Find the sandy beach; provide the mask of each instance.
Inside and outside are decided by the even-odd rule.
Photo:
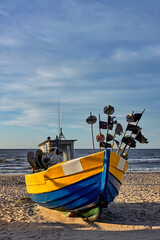
[[[0,240],[15,239],[50,239],[54,240],[85,239],[85,240],[90,239],[94,240],[113,239],[160,239],[160,173],[127,173],[125,177],[124,182],[121,188],[120,193],[113,203],[110,204],[102,213],[98,220],[94,222],[88,222],[84,219],[77,217],[66,217],[61,213],[56,211],[43,208],[32,202],[29,198],[26,191],[24,175],[0,176]]]

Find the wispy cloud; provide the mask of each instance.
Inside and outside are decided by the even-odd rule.
[[[0,32],[1,36],[0,43],[0,112],[2,116],[1,124],[7,126],[27,126],[37,129],[46,126],[51,130],[55,131],[57,123],[57,103],[59,98],[65,117],[65,125],[72,133],[72,129],[84,127],[83,120],[91,110],[96,114],[103,113],[103,105],[110,104],[114,105],[116,109],[120,108],[116,113],[120,118],[131,109],[137,108],[141,110],[143,106],[147,107],[149,112],[157,113],[160,102],[159,95],[160,85],[159,81],[160,70],[159,15],[158,8],[154,4],[137,2],[133,3],[115,1],[117,3],[101,1],[76,1],[72,0],[64,1],[37,0],[33,1],[6,1],[0,3]],[[159,7],[159,1],[155,2]]]

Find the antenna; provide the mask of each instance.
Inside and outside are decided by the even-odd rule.
[[[60,136],[60,113],[59,100],[58,101],[58,130]]]
[[[58,134],[59,139],[64,138],[65,140],[65,137],[63,133],[62,132],[62,121],[60,126],[60,110],[59,99],[58,101],[58,128],[59,136]],[[64,114],[63,112],[62,120],[63,122],[63,118]]]

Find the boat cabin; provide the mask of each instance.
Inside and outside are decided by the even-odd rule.
[[[61,149],[63,152],[63,161],[69,160],[74,158],[74,142],[78,140],[70,140],[62,139],[57,136],[55,136],[57,137],[53,140],[52,141],[50,137],[49,137],[43,142],[38,145],[44,154],[46,154],[50,152],[50,149],[57,147]]]

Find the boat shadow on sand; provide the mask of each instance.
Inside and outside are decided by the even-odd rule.
[[[159,226],[160,224],[160,204],[158,203],[147,203],[149,202],[141,203],[122,203],[112,202],[109,207],[104,209],[99,218],[97,221],[99,222],[115,224],[132,225],[142,225]]]
[[[156,239],[160,232],[160,203],[121,203],[113,202],[108,208],[104,208],[99,218],[93,223],[79,217],[66,217],[61,212],[41,207],[34,203],[28,198],[24,198],[15,202],[15,208],[16,212],[14,212],[15,220],[11,222],[8,222],[0,220],[0,232],[2,239],[33,239],[86,239],[100,239],[102,240],[107,238],[112,239],[129,239]],[[19,211],[23,211],[21,220],[16,219],[16,215]]]
[[[81,219],[89,224],[94,226],[97,223],[115,224],[126,225],[136,225],[151,226],[149,227],[156,226],[160,226],[160,204],[158,203],[153,202],[149,203],[150,202],[136,203],[125,203],[113,202],[107,207],[109,208],[103,208],[102,212],[97,220],[93,222],[89,222],[86,218],[81,218]],[[80,217],[73,216],[75,217],[64,216],[61,212],[54,210],[41,207],[36,204],[32,202],[30,198],[23,199],[17,202],[16,206],[20,205],[23,206],[27,204],[28,211],[26,211],[26,207],[24,212],[28,212],[28,216],[32,216],[36,218],[40,215],[42,216],[43,222],[50,223],[54,223],[55,219],[68,225],[72,221],[76,226],[79,221]],[[50,218],[47,217],[50,216]]]

